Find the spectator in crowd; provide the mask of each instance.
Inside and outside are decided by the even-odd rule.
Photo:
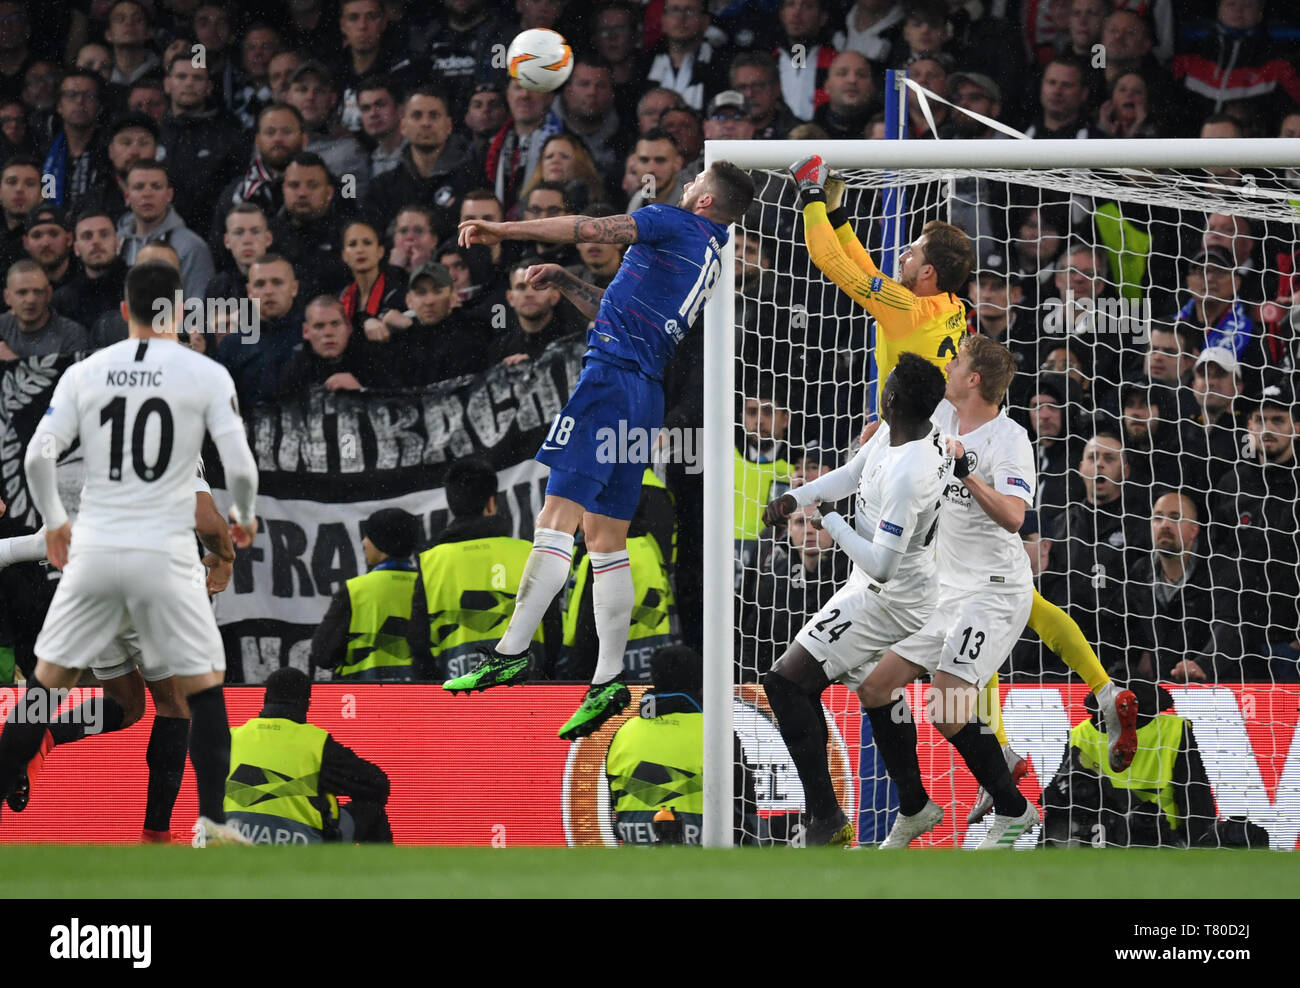
[[[384,4],[379,0],[341,0],[339,23],[344,42],[342,56],[336,63],[336,74],[341,89],[340,108],[340,121],[343,127],[354,134],[363,132],[362,113],[360,107],[361,87],[367,76],[390,72],[406,59],[406,53],[398,53],[385,49],[384,34],[388,20]]]
[[[1081,460],[1077,443],[1080,436],[1080,426],[1077,406],[1067,400],[1072,390],[1067,375],[1049,372],[1037,376],[1036,382],[1026,389],[1034,392],[1028,399],[1030,435],[1034,442],[1037,470],[1037,479],[1035,505],[1037,522],[1043,532],[1057,531],[1058,521],[1070,505],[1082,499],[1083,491],[1080,477],[1074,466]]]
[[[490,3],[486,0],[455,0],[444,5],[444,16],[425,22],[412,31],[408,49],[410,53],[409,65],[396,65],[394,70],[417,79],[427,78],[449,94],[449,108],[458,116],[463,114],[476,87],[487,82],[504,88],[506,74],[494,62],[494,55],[501,50],[493,46],[508,44],[518,31],[513,21],[513,5]]]
[[[31,157],[19,154],[6,160],[0,174],[0,207],[4,215],[4,226],[0,231],[0,265],[6,272],[11,264],[26,256],[22,243],[27,215],[41,200],[41,173],[39,164]]]
[[[463,119],[472,157],[475,162],[476,172],[481,173],[492,139],[506,124],[508,113],[503,91],[490,83],[478,84],[470,97],[468,108]]]
[[[33,210],[27,217],[23,242],[24,249],[28,257],[40,264],[46,275],[52,290],[56,291],[71,280],[76,273],[76,268],[72,261],[72,237],[66,225],[67,221],[63,212],[56,207],[42,206]]]
[[[526,206],[531,193],[544,182],[559,185],[570,213],[582,210],[587,204],[604,198],[604,183],[589,152],[579,139],[567,133],[551,135],[544,143],[539,167],[521,195]]]
[[[1192,489],[1197,475],[1203,472],[1189,456],[1185,458],[1179,429],[1178,400],[1175,392],[1167,388],[1147,388],[1135,382],[1126,382],[1120,386],[1120,406],[1125,448],[1130,469],[1130,483],[1133,489]]]
[[[273,241],[267,217],[261,207],[251,202],[243,202],[232,208],[225,218],[225,231],[223,235],[223,248],[233,260],[233,266],[218,273],[209,282],[205,291],[205,298],[241,298],[246,296],[249,267],[269,251]],[[209,326],[209,332],[222,333],[226,328]]]
[[[1130,465],[1119,434],[1100,431],[1086,443],[1079,468],[1085,499],[1073,502],[1046,533],[1052,544],[1042,586],[1042,595],[1067,610],[1078,623],[1088,641],[1096,643],[1103,665],[1112,666],[1124,660],[1123,643],[1102,632],[1109,622],[1122,615],[1123,584],[1131,547],[1141,546],[1146,539],[1141,532],[1143,505],[1139,508],[1140,498],[1129,494]]]
[[[160,65],[160,60],[150,46],[151,41],[149,17],[149,8],[136,0],[116,0],[110,8],[108,15],[108,28],[104,39],[112,47],[112,69],[110,80],[112,84],[129,87],[143,77],[154,72]]]
[[[677,204],[686,183],[682,178],[683,158],[672,137],[666,130],[654,129],[642,135],[635,146],[642,179],[641,189],[632,197],[628,207],[628,213],[651,203]]]
[[[349,280],[349,272],[341,260],[342,221],[337,206],[333,178],[323,160],[311,150],[293,155],[286,167],[282,183],[284,203],[279,212],[271,218],[271,233],[278,252],[290,261],[296,271],[302,272],[306,297],[339,291]]]
[[[339,92],[336,82],[324,65],[315,60],[301,64],[293,71],[287,101],[301,113],[307,136],[307,149],[320,157],[332,176],[345,180],[345,176],[351,176],[355,199],[363,199],[369,187],[369,163],[366,154],[354,136],[338,122],[336,111],[338,106]]]
[[[75,68],[89,70],[99,76],[105,85],[109,83],[113,65],[112,51],[105,45],[98,42],[87,42],[78,49],[73,63]]]
[[[1024,407],[1030,377],[1039,363],[1036,352],[1036,329],[1022,304],[1024,292],[1020,279],[1008,274],[1007,261],[1001,254],[990,254],[983,258],[968,287],[967,327],[970,332],[988,337],[1008,347],[1015,362],[1017,371],[1010,388],[1008,403],[1011,407]]]
[[[1056,262],[1067,243],[1068,216],[1054,206],[1025,206],[1013,210],[1008,226],[1012,251],[1009,260],[1011,273],[1020,280],[1024,295],[1023,304],[1031,312],[1036,311],[1041,297],[1051,295]]]
[[[681,173],[683,180],[688,182],[703,170],[703,144],[704,138],[702,124],[699,113],[687,107],[675,107],[664,111],[661,116],[660,127],[671,135],[683,159],[684,164]]]
[[[945,52],[951,56],[955,56],[951,43],[951,24],[947,0],[908,0],[904,5],[901,35],[902,44],[892,54],[893,63],[901,63],[918,54]]]
[[[223,114],[229,114],[234,108],[235,95],[239,82],[239,71],[232,54],[231,44],[233,36],[225,4],[213,0],[204,0],[194,9],[193,24],[193,40],[202,47],[211,85],[211,102]]]
[[[0,317],[0,361],[55,354],[66,355],[91,348],[89,334],[84,327],[60,315],[51,308],[51,289],[44,271],[35,261],[25,259],[16,262],[8,269],[3,299],[10,311]]]
[[[785,139],[791,130],[800,123],[782,99],[779,70],[776,60],[765,52],[743,52],[735,56],[730,65],[730,89],[741,93],[748,101],[754,128],[754,138],[762,140]]]
[[[659,128],[663,113],[670,109],[686,105],[679,94],[673,90],[662,87],[656,87],[645,92],[639,101],[637,107],[638,138],[651,130]]]
[[[35,142],[43,147],[47,145],[60,123],[57,115],[59,87],[63,74],[61,68],[50,61],[38,60],[29,63],[22,73],[23,80],[21,101],[29,112],[26,122]]]
[[[1099,386],[1113,387],[1119,383],[1122,338],[1107,322],[1105,303],[1114,296],[1109,263],[1103,248],[1075,240],[1066,249],[1055,264],[1054,287],[1059,304],[1044,307],[1045,313],[1042,323],[1043,336],[1050,341],[1063,336],[1080,347],[1091,359],[1092,373]]]
[[[509,520],[501,513],[497,493],[498,479],[495,471],[481,459],[461,457],[448,468],[443,482],[451,521],[419,555],[407,637],[417,679],[441,681],[463,675],[476,663],[480,648],[494,646],[505,632],[531,543],[513,537]],[[554,649],[558,645],[560,630],[558,603],[553,601],[533,640],[534,662],[539,658],[544,640]]]
[[[126,200],[128,210],[119,221],[117,231],[121,244],[122,257],[128,265],[132,265],[141,246],[156,240],[164,240],[177,251],[186,297],[202,297],[214,270],[209,248],[202,238],[188,228],[172,204],[174,193],[170,180],[170,169],[157,161],[138,161],[130,167],[127,177]]]
[[[1199,137],[1203,139],[1238,140],[1245,136],[1241,124],[1232,116],[1225,112],[1211,113],[1200,124]],[[1240,173],[1234,167],[1221,165],[1207,168],[1206,172],[1221,179],[1236,179]]]
[[[434,230],[435,216],[427,206],[412,203],[401,207],[390,227],[391,233],[389,237],[392,247],[389,256],[389,263],[409,274],[430,261],[437,246],[437,237]],[[476,206],[481,199],[488,199],[495,203],[495,199],[488,190],[470,190],[462,200],[461,220],[468,218],[465,214],[466,207],[472,204]],[[502,219],[498,203],[496,216],[486,218]],[[499,244],[493,247],[499,249]]]
[[[333,50],[339,39],[338,23],[330,15],[323,0],[302,0],[289,7],[289,17],[283,24],[286,47],[296,51],[316,52]]]
[[[224,806],[227,822],[253,844],[341,842],[352,843],[392,843],[391,827],[385,809],[391,787],[385,771],[336,741],[329,733],[307,723],[312,683],[306,674],[291,666],[274,671],[266,682],[264,705],[259,716],[230,731],[230,770]],[[339,807],[339,796],[350,798],[346,806]]]
[[[608,287],[619,269],[625,248],[621,245],[598,243],[580,243],[576,245],[579,262],[568,267],[569,272],[587,284],[591,284],[603,290]],[[588,206],[583,215],[596,217],[614,215],[618,213],[610,203],[595,203]]]
[[[505,296],[509,310],[506,327],[494,346],[493,364],[499,362],[509,366],[531,359],[536,359],[551,344],[579,332],[582,327],[568,320],[560,307],[561,293],[554,287],[537,288],[526,276],[530,266],[540,263],[536,257],[521,259],[509,268],[509,288]]]
[[[271,90],[271,101],[277,103],[290,103],[289,98],[293,75],[304,62],[304,58],[299,52],[292,50],[281,50],[272,57],[268,65],[268,80]]]
[[[1271,375],[1258,398],[1237,400],[1244,412],[1249,440],[1245,453],[1217,480],[1211,498],[1212,522],[1211,543],[1218,554],[1215,567],[1230,571],[1244,589],[1241,610],[1242,618],[1260,629],[1265,643],[1260,649],[1272,657],[1272,674],[1294,682],[1300,665],[1300,547],[1295,533],[1300,532],[1300,473],[1297,469],[1296,438],[1300,428],[1300,414],[1290,379]]]
[[[848,10],[841,37],[837,34],[836,47],[841,50],[853,50],[863,55],[874,65],[887,65],[893,59],[898,33],[904,18],[904,5],[896,0],[857,0]]]
[[[56,311],[87,329],[91,328],[102,313],[118,306],[123,298],[126,264],[118,257],[119,241],[112,218],[105,212],[86,212],[77,218],[72,243],[80,268],[74,277],[53,293],[52,305]]]
[[[532,93],[513,79],[505,92],[511,119],[493,138],[488,149],[485,166],[485,176],[509,216],[513,216],[521,194],[539,165],[542,145],[549,136],[562,130],[564,125],[558,114],[552,107],[554,93]]]
[[[382,76],[371,76],[358,83],[358,109],[362,131],[373,149],[370,153],[370,175],[372,180],[395,169],[400,163],[401,154],[408,142],[401,132],[400,99],[392,79]]]
[[[480,245],[465,249],[450,239],[435,250],[434,260],[446,268],[453,278],[453,288],[459,307],[473,312],[479,317],[499,325],[499,316],[506,311],[506,296],[509,286],[504,270],[493,262],[488,249]]]
[[[831,45],[822,43],[828,16],[825,0],[781,0],[778,16],[781,29],[780,39],[775,52],[784,102],[801,121],[811,121],[816,111],[828,98],[825,87],[827,75],[836,51]]]
[[[852,564],[846,553],[837,551],[830,533],[810,523],[806,510],[800,509],[788,516],[784,532],[776,533],[775,545],[763,567],[746,567],[742,584],[736,646],[739,681],[760,681],[802,627],[848,579]]]
[[[642,14],[639,6],[624,0],[608,0],[597,5],[592,23],[592,38],[594,50],[604,64],[610,66],[615,110],[622,125],[630,125],[635,117],[638,94],[647,74],[640,50],[640,34]]]
[[[686,104],[697,111],[701,111],[713,95],[725,87],[724,66],[721,55],[705,38],[709,17],[705,0],[665,0],[663,8],[663,37],[648,53],[650,66],[645,79],[677,92]]]
[[[567,200],[565,185],[557,181],[537,182],[523,198],[522,219],[529,220],[571,215],[585,206],[584,202],[576,205]],[[538,242],[533,245],[531,252],[541,261],[567,266],[577,262],[576,245]]]
[[[1234,256],[1224,247],[1209,247],[1196,255],[1186,266],[1184,284],[1189,298],[1179,311],[1178,318],[1203,336],[1205,346],[1228,348],[1247,368],[1255,369],[1263,367],[1263,357],[1256,326],[1239,294],[1241,279]]]
[[[630,126],[625,126],[616,109],[612,66],[592,56],[577,55],[575,59],[573,74],[561,91],[555,108],[570,133],[580,139],[599,173],[602,186],[609,186],[628,150],[627,141]]]
[[[1135,378],[1146,386],[1160,386],[1180,392],[1191,381],[1191,374],[1201,350],[1195,329],[1185,322],[1179,322],[1172,327],[1156,324],[1151,329],[1141,374]]]
[[[11,155],[19,153],[30,154],[34,149],[34,143],[31,136],[26,117],[26,109],[20,101],[0,102],[0,156],[0,160],[7,160]]]
[[[814,114],[814,121],[834,139],[862,139],[868,119],[879,109],[870,63],[857,52],[845,51],[835,56],[829,67],[825,86],[828,99]]]
[[[763,527],[762,518],[764,507],[790,487],[794,459],[787,438],[790,427],[792,403],[784,383],[767,376],[752,375],[745,383],[745,395],[742,414],[743,431],[737,435],[734,465],[735,515],[735,539],[745,541],[757,539]]]
[[[182,52],[171,60],[164,83],[170,106],[160,128],[159,143],[164,148],[175,191],[174,207],[184,221],[195,229],[204,229],[212,214],[212,202],[225,186],[239,175],[247,158],[248,142],[235,121],[207,105],[212,91],[210,70]]]
[[[1196,121],[1208,113],[1217,113],[1234,104],[1247,106],[1272,124],[1292,104],[1300,103],[1300,78],[1293,63],[1287,60],[1288,51],[1272,39],[1264,22],[1265,0],[1218,0],[1216,20],[1210,25],[1195,25],[1206,30],[1186,34],[1189,41],[1171,63],[1173,77],[1180,88],[1179,105],[1186,108],[1188,119]]]
[[[1111,8],[1111,0],[1070,0],[1066,32],[1059,50],[1075,59],[1085,70],[1084,80],[1087,91],[1087,112],[1094,113],[1105,98],[1108,86],[1103,66],[1098,64],[1097,55],[1101,50],[1103,27],[1104,21]]]
[[[1030,138],[1045,139],[1084,139],[1095,136],[1088,121],[1087,105],[1088,95],[1086,65],[1070,55],[1062,54],[1053,57],[1044,67],[1039,89],[1037,104],[1031,108],[1032,119],[1025,132]]]
[[[487,327],[475,314],[457,306],[451,273],[439,263],[426,263],[414,271],[405,296],[406,311],[388,313],[384,319],[393,332],[392,339],[384,345],[382,355],[390,379],[408,386],[419,387],[468,374],[482,373],[491,365],[489,349],[484,343]]]
[[[138,161],[151,161],[157,158],[159,128],[153,118],[144,114],[129,112],[115,119],[108,129],[107,156],[112,169],[91,189],[87,199],[87,210],[108,212],[116,224],[127,210],[125,196],[127,172]]]
[[[249,25],[244,32],[241,44],[241,70],[233,101],[233,112],[241,127],[247,130],[254,130],[261,111],[275,101],[272,89],[269,71],[272,60],[282,49],[282,42],[278,32],[268,23],[256,22]]]
[[[221,236],[225,233],[228,213],[236,204],[249,203],[259,206],[266,216],[274,216],[283,206],[283,177],[290,160],[305,149],[306,141],[303,118],[292,105],[275,103],[266,107],[258,114],[252,159],[243,175],[232,180],[221,192],[212,215],[209,243],[215,257],[225,258],[221,248]]]
[[[713,98],[709,105],[703,125],[704,140],[751,140],[755,132],[750,104],[744,95],[735,90],[725,90]]]
[[[1255,662],[1243,660],[1245,648],[1239,610],[1240,588],[1231,567],[1212,565],[1195,499],[1173,490],[1154,501],[1150,521],[1152,551],[1136,555],[1126,588],[1127,634],[1130,654],[1127,670],[1115,669],[1122,677],[1181,682],[1239,682],[1253,675]]]
[[[1151,111],[1150,93],[1148,83],[1142,75],[1134,72],[1118,76],[1108,89],[1108,99],[1098,108],[1096,121],[1099,136],[1126,138],[1152,138],[1160,136],[1158,123]]]
[[[1243,445],[1244,434],[1236,409],[1237,400],[1242,394],[1242,368],[1230,350],[1208,346],[1197,358],[1193,373],[1191,388],[1199,411],[1193,416],[1183,418],[1180,424],[1182,447],[1202,467],[1191,486],[1199,497],[1205,498],[1216,480],[1230,469],[1237,460]]]
[[[461,195],[475,184],[472,172],[470,150],[463,137],[453,132],[453,122],[445,95],[434,89],[420,86],[408,94],[403,104],[400,129],[409,146],[400,154],[398,166],[377,183],[367,203],[368,210],[383,229],[395,218],[398,210],[407,203],[419,202],[433,209],[436,218],[435,231],[440,237],[450,235],[454,231]]]
[[[952,58],[945,53],[921,53],[911,57],[904,67],[909,77],[922,87],[938,96],[946,99],[948,95],[948,80],[952,67]],[[930,121],[925,117],[915,91],[908,89],[907,106],[911,133],[916,138],[949,138],[953,135],[952,114],[947,104],[932,100],[928,103],[935,127],[932,133]]]
[[[368,572],[348,580],[332,597],[328,610],[312,637],[311,663],[315,667],[332,669],[335,681],[352,682],[411,681],[413,672],[412,657],[407,641],[416,568],[413,558],[421,538],[419,518],[400,508],[383,508],[371,514],[361,526],[363,554]],[[346,320],[335,320],[334,330],[346,329]]]
[[[241,406],[249,407],[274,400],[278,396],[283,369],[302,339],[303,314],[296,304],[300,286],[293,265],[281,255],[270,253],[252,264],[249,271],[248,298],[258,302],[260,318],[256,334],[230,333],[216,346],[216,359],[226,367],[234,381]]]
[[[147,76],[138,80],[129,87],[126,108],[130,113],[138,113],[148,116],[155,124],[160,127],[168,109],[168,101],[163,80],[153,76]]]
[[[1235,270],[1240,280],[1239,298],[1249,306],[1259,306],[1269,295],[1266,279],[1272,281],[1271,274],[1263,270],[1260,240],[1253,220],[1245,216],[1214,213],[1208,215],[1201,245],[1203,249],[1221,248],[1230,255],[1235,265]]]
[[[120,310],[120,299],[117,304],[101,312],[89,330],[93,348],[99,349],[128,338],[128,325]],[[134,265],[157,260],[180,272],[179,256],[174,248],[164,241],[156,240],[142,245],[135,256]],[[200,352],[205,352],[203,334],[195,334],[188,339],[189,345]],[[179,336],[182,342],[186,342],[187,333],[181,332]]]
[[[106,151],[106,140],[97,122],[100,115],[102,82],[99,76],[87,70],[74,70],[65,76],[59,87],[58,113],[63,126],[54,136],[44,160],[43,173],[54,178],[52,204],[62,206],[75,214],[85,207],[95,188],[107,179],[110,167]]]
[[[342,243],[342,257],[352,276],[351,283],[342,289],[339,296],[353,328],[372,343],[386,343],[391,337],[391,329],[382,318],[392,313],[400,314],[399,307],[404,299],[406,284],[405,272],[384,263],[385,251],[382,239],[373,225],[363,220],[353,220],[344,228]]]

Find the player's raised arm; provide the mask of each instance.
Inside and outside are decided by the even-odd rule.
[[[594,319],[606,291],[580,279],[559,265],[553,264],[531,265],[525,272],[525,280],[535,289],[555,288],[563,294],[578,310],[587,319]]]
[[[495,222],[483,220],[466,220],[459,225],[458,239],[461,246],[468,247],[476,244],[493,245],[503,240],[523,240],[559,244],[581,243],[626,244],[637,243],[638,231],[636,220],[630,215],[595,217],[571,215],[530,220]]]

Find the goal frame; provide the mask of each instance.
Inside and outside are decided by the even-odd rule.
[[[734,497],[732,473],[735,410],[734,337],[734,235],[724,244],[719,281],[705,306],[703,434],[704,471],[703,566],[704,752],[704,819],[702,844],[712,847],[732,847],[734,691]],[[971,169],[1120,168],[1300,168],[1300,139],[1189,139],[1046,140],[762,141],[705,141],[704,168],[724,159],[744,169],[781,169],[805,156],[822,153],[835,168],[893,170],[913,168],[964,171]]]

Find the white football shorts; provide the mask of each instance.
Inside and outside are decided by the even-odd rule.
[[[162,669],[171,675],[192,676],[225,669],[223,645],[207,595],[205,570],[193,554],[182,558],[152,551],[90,548],[79,551],[73,546],[35,647],[37,658],[71,669],[94,667],[113,642],[133,630],[137,634],[140,667],[160,679]]]
[[[931,617],[919,631],[899,641],[893,648],[897,654],[933,674],[938,671],[946,672],[981,689],[1005,661],[1025,628],[1032,606],[1033,592],[1028,586],[1021,592],[992,592],[950,591],[941,587],[938,603]]]
[[[900,606],[887,600],[881,586],[855,575],[835,593],[794,637],[821,665],[828,679],[856,691],[875,667],[885,652],[901,639],[917,632],[931,615],[935,603],[932,597],[922,605]]]
[[[150,666],[143,660],[139,634],[131,627],[112,640],[105,649],[90,662],[90,668],[98,680],[106,681],[126,676],[138,668],[145,682],[156,682],[170,678],[174,674],[165,666]]]

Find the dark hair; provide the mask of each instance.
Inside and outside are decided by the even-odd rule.
[[[417,203],[409,203],[399,208],[386,228],[385,233],[388,241],[392,241],[396,236],[398,220],[403,213],[413,212],[422,215],[428,223],[430,231],[436,233],[437,222],[432,209],[425,205]]]
[[[449,509],[455,518],[481,515],[490,499],[498,492],[498,475],[484,460],[472,457],[459,459],[450,466],[444,478],[444,486]]]
[[[128,94],[138,89],[146,89],[161,92],[165,92],[164,83],[162,78],[155,74],[149,74],[138,79],[131,83],[128,89]]]
[[[672,134],[660,126],[656,126],[637,138],[637,143],[644,142],[665,141],[669,142],[677,153],[681,156],[681,150],[678,146],[675,139]]]
[[[184,290],[179,270],[159,261],[147,261],[133,265],[128,271],[125,280],[125,298],[131,318],[140,323],[151,324],[158,311],[154,306],[158,299],[165,299],[169,306],[173,305],[176,295]]]
[[[310,705],[312,684],[307,674],[293,667],[289,666],[274,671],[266,680],[264,702],[268,704],[281,704],[304,708]]]
[[[423,96],[440,100],[443,104],[444,112],[451,113],[451,103],[447,92],[439,86],[432,84],[421,84],[410,89],[404,96],[402,100],[403,105],[415,96]]]
[[[160,171],[166,176],[169,187],[171,185],[170,174],[167,165],[163,162],[153,159],[141,159],[131,164],[127,172],[127,181],[129,182],[131,175],[137,171],[147,170],[152,171]]]
[[[1078,72],[1080,83],[1085,86],[1088,74],[1088,68],[1079,58],[1067,52],[1057,52],[1043,66],[1043,70],[1040,80],[1044,77],[1048,68],[1053,65],[1061,65],[1073,68]]]
[[[257,214],[262,216],[264,220],[269,220],[264,209],[256,203],[251,201],[244,201],[233,206],[226,214],[225,219],[237,214]]]
[[[42,163],[37,161],[33,155],[22,153],[18,153],[12,155],[4,161],[3,167],[0,167],[0,174],[8,170],[13,167],[28,167],[34,169],[39,175],[42,171]]]
[[[729,223],[739,221],[748,209],[755,196],[755,187],[752,179],[746,171],[727,161],[716,161],[711,165],[712,181],[716,205],[723,218]]]
[[[392,76],[384,73],[371,73],[362,78],[356,88],[358,95],[362,92],[381,89],[387,92],[396,105],[400,105],[403,100],[403,91]]]
[[[557,192],[561,197],[563,207],[567,210],[571,210],[570,196],[566,190],[566,183],[555,181],[539,181],[529,192],[524,202],[534,193],[540,190]]]
[[[967,282],[975,262],[974,249],[967,234],[958,227],[938,220],[926,223],[921,233],[925,239],[924,255],[926,262],[935,268],[937,286],[941,292],[958,292]]]
[[[618,208],[609,202],[601,200],[593,203],[589,203],[581,210],[581,215],[588,217],[598,218],[612,216],[624,215],[624,211]]]
[[[289,103],[281,102],[273,102],[260,110],[257,116],[254,130],[258,130],[263,119],[270,112],[288,112],[294,117],[301,129],[305,129],[305,122],[298,108]]]
[[[574,62],[575,68],[579,65],[584,65],[613,73],[613,65],[607,60],[593,50],[581,50],[574,55]]]
[[[73,231],[81,223],[90,219],[101,218],[107,219],[116,229],[116,224],[112,216],[107,212],[101,209],[91,208],[83,211],[77,215],[73,224]]]
[[[943,373],[937,366],[918,354],[910,352],[902,352],[886,383],[886,387],[894,390],[894,406],[909,422],[920,423],[928,421],[945,393],[946,385]]]
[[[294,154],[286,164],[286,173],[288,166],[295,165],[306,168],[320,168],[325,172],[328,183],[334,185],[334,177],[325,161],[315,152],[304,150]]]
[[[703,663],[699,653],[686,645],[671,645],[660,648],[653,653],[650,661],[651,679],[656,690],[667,693],[684,693],[698,698],[703,691]]]
[[[770,82],[779,82],[779,67],[771,55],[766,52],[758,51],[750,51],[737,54],[730,62],[728,70],[728,80],[738,68],[752,67],[761,69],[767,74]]]
[[[91,80],[95,86],[95,95],[97,101],[101,100],[104,81],[100,75],[88,69],[82,68],[74,68],[63,75],[59,85],[71,79],[79,78]]]

